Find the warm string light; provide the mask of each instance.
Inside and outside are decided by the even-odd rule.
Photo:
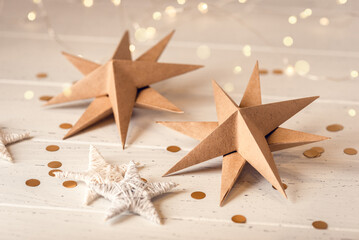
[[[177,0],[177,3],[180,5],[184,5],[186,2],[186,0]]]
[[[165,12],[168,16],[173,18],[175,17],[177,12],[175,8],[172,6],[167,6],[165,10]]]
[[[112,2],[115,6],[119,6],[121,4],[121,0],[111,0]]]
[[[349,109],[348,111],[348,115],[352,117],[356,116],[356,110],[352,109]]]
[[[325,26],[329,25],[329,19],[325,17],[322,17],[322,19],[321,17],[319,21],[320,25]]]
[[[354,70],[352,70],[350,74],[351,77],[353,78],[357,78],[359,74],[358,71]]]
[[[242,4],[247,2],[247,0],[238,0],[239,3],[243,3]]]
[[[297,23],[297,17],[295,16],[291,16],[288,18],[288,22],[291,24],[293,24]]]
[[[242,50],[243,55],[247,57],[250,57],[251,55],[251,49],[250,45],[245,45]]]
[[[288,76],[293,76],[295,72],[295,70],[293,66],[292,65],[288,65],[285,70],[285,74]]]
[[[197,7],[200,13],[201,12],[203,14],[207,13],[208,11],[208,5],[206,3],[202,2],[200,2]]]
[[[35,21],[37,16],[35,11],[30,11],[27,15],[27,19],[32,22],[33,21]]]
[[[306,9],[300,13],[300,17],[303,19],[304,19],[312,15],[312,10],[308,8]]]
[[[24,97],[26,100],[30,100],[33,99],[34,95],[34,92],[30,90],[29,90],[24,93]]]
[[[338,0],[336,1],[338,5],[342,5],[347,3],[347,0]]]
[[[135,45],[131,44],[130,44],[129,48],[130,52],[134,52],[135,50]]]
[[[297,74],[301,76],[305,76],[310,70],[310,66],[308,62],[304,60],[300,60],[295,63],[294,69]]]
[[[287,47],[289,47],[293,45],[293,38],[289,36],[287,36],[283,38],[283,44]]]
[[[240,66],[235,66],[233,70],[234,75],[235,74],[238,74],[242,72],[242,67]]]
[[[157,21],[161,20],[162,16],[161,12],[156,11],[156,13],[155,11],[152,15],[152,18],[156,21]]]

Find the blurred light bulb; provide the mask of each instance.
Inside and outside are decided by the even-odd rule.
[[[24,98],[27,100],[31,100],[34,96],[34,92],[29,90],[24,93]]]
[[[29,21],[33,21],[36,20],[36,16],[37,18],[36,13],[35,11],[32,11],[28,13],[27,17]]]
[[[356,110],[352,109],[349,109],[348,112],[349,116],[353,117],[356,116]]]
[[[235,66],[233,70],[234,75],[235,74],[237,74],[241,73],[242,69],[241,66]]]
[[[247,57],[251,56],[251,49],[250,45],[245,45],[242,50],[243,55]]]
[[[287,47],[289,47],[293,45],[293,41],[292,37],[288,36],[287,36],[283,38],[283,44]]]
[[[161,12],[156,11],[156,12],[153,13],[152,18],[157,21],[159,21],[160,20],[162,16]]]
[[[64,83],[62,87],[63,87],[63,95],[64,93],[65,97],[69,97],[72,93],[71,86],[73,85],[69,83]]]
[[[154,37],[156,33],[156,29],[153,27],[147,27],[146,32],[147,38],[150,39],[154,38]]]
[[[347,0],[337,0],[337,4],[342,5],[347,3]]]
[[[285,74],[288,76],[293,76],[295,71],[294,67],[292,65],[288,65],[285,70]]]
[[[306,9],[302,12],[301,11],[300,16],[303,20],[304,19],[312,15],[312,10],[308,8]]]
[[[147,32],[145,28],[138,28],[135,32],[135,39],[140,42],[143,42],[147,40]]]
[[[295,68],[295,72],[299,75],[303,76],[307,74],[310,70],[310,66],[308,62],[304,60],[300,60],[296,62],[294,68]]]
[[[167,6],[165,10],[165,13],[170,17],[175,17],[176,15],[176,9],[172,6]]]
[[[33,0],[33,3],[35,4],[39,4],[43,1],[39,0]]]
[[[121,4],[121,0],[111,0],[112,2],[115,6],[119,6]]]
[[[354,78],[358,77],[359,74],[358,71],[354,70],[352,70],[350,74],[352,78]]]
[[[223,87],[224,90],[229,93],[234,91],[234,85],[232,83],[228,82],[229,83],[226,83]]]
[[[186,2],[186,0],[177,0],[177,3],[181,5],[185,4]]]
[[[329,25],[329,19],[325,17],[322,17],[322,19],[321,17],[319,21],[320,25],[325,26]]]
[[[291,16],[288,18],[288,22],[291,24],[293,24],[297,23],[297,17],[295,16]]]
[[[89,7],[88,8],[93,6],[94,2],[93,0],[83,0],[82,2],[85,7]]]
[[[130,52],[134,52],[135,50],[135,45],[131,44],[130,44],[129,48]]]
[[[248,1],[246,0],[238,0],[239,3],[246,3]]]
[[[199,3],[197,7],[199,11],[203,14],[207,13],[208,11],[208,5],[206,3],[202,2],[200,3]]]

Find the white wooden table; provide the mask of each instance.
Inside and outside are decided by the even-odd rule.
[[[198,1],[190,1],[183,6],[174,1],[122,1],[121,6],[115,7],[110,0],[96,0],[91,8],[84,7],[81,1],[42,0],[44,5],[37,5],[28,0],[1,0],[0,6],[0,126],[3,131],[31,131],[32,139],[8,146],[15,160],[14,164],[0,162],[0,239],[250,239],[359,239],[359,157],[344,154],[343,149],[349,147],[359,149],[358,116],[350,116],[359,111],[359,79],[350,77],[351,70],[358,70],[359,47],[358,18],[359,2],[350,0],[345,5],[338,5],[335,0],[309,1],[249,0],[244,5],[234,1],[207,1],[209,13],[201,14],[197,9]],[[282,179],[288,186],[286,200],[250,166],[246,166],[224,206],[219,208],[221,157],[192,168],[186,173],[166,178],[160,176],[197,144],[195,140],[155,124],[155,120],[217,120],[210,81],[214,78],[238,102],[257,58],[261,67],[270,73],[261,76],[262,92],[266,103],[280,100],[316,95],[322,97],[284,124],[285,127],[331,137],[328,141],[278,152],[274,156]],[[75,123],[90,102],[84,101],[59,107],[46,108],[38,98],[43,95],[55,95],[61,91],[64,85],[80,79],[80,75],[59,52],[63,50],[103,63],[109,58],[126,28],[130,30],[131,40],[136,48],[133,54],[138,56],[156,41],[175,28],[177,32],[159,61],[166,62],[204,64],[203,69],[152,85],[186,112],[181,115],[136,108],[130,125],[126,149],[122,150],[114,121],[110,118],[72,138],[62,141],[66,131],[58,127],[63,122]],[[163,225],[156,225],[138,216],[127,215],[111,223],[103,222],[109,201],[101,199],[88,207],[82,204],[86,186],[82,184],[73,189],[63,188],[61,180],[49,176],[48,161],[62,161],[62,170],[83,170],[87,168],[89,144],[95,145],[109,162],[126,163],[133,159],[147,165],[139,173],[149,181],[174,181],[180,185],[174,192],[155,199],[154,203],[162,218]],[[304,76],[271,73],[275,69],[284,70],[299,60],[306,60],[310,65],[310,72]],[[155,27],[157,31],[154,39],[143,42],[135,41],[135,27]],[[313,146],[323,146],[325,151],[320,158],[308,159],[301,153]],[[290,15],[298,15],[306,8],[312,8],[313,15],[292,25],[287,22]],[[197,56],[197,47],[206,45],[210,50],[210,56],[204,60]],[[327,131],[326,126],[334,123],[343,124],[344,130],[336,133]],[[329,226],[327,230],[313,229],[312,222],[316,220],[325,221]],[[245,224],[232,223],[231,217],[238,213],[248,218]],[[177,8],[177,15],[173,18],[166,16],[165,9],[169,4]],[[40,179],[41,185],[30,189],[24,182],[31,178]],[[203,191],[208,196],[201,200],[191,199],[192,191]],[[281,41],[287,35],[294,39],[293,47],[285,47]],[[183,149],[176,153],[165,151],[168,145],[178,145]],[[58,152],[49,152],[44,149],[52,143],[61,147]],[[246,57],[241,53],[244,45],[251,45],[251,56]],[[27,21],[27,14],[31,11],[38,13],[35,21]],[[162,12],[162,20],[154,21],[151,14],[156,11]],[[326,16],[330,21],[328,26],[321,26],[318,20]],[[42,79],[35,78],[38,72],[46,72],[49,77]],[[236,65],[243,69],[238,75],[233,72]]]

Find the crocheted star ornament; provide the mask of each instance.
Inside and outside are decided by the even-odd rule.
[[[4,133],[0,131],[0,159],[7,160],[5,161],[13,162],[12,156],[11,155],[8,151],[6,147],[6,145],[20,141],[26,139],[30,137],[30,133]]]
[[[141,178],[135,164],[132,160],[129,164],[123,180],[119,182],[112,182],[103,184],[99,183],[93,183],[89,185],[94,191],[112,202],[112,205],[108,211],[106,220],[110,219],[126,211],[130,211],[158,224],[161,224],[160,218],[154,206],[151,201],[152,198],[168,192],[178,184],[170,182],[158,182],[152,183],[144,182]]]
[[[55,172],[55,177],[63,179],[71,179],[85,182],[88,187],[92,183],[101,183],[118,182],[122,180],[124,175],[127,168],[127,164],[117,165],[107,163],[103,157],[95,147],[91,145],[89,151],[89,166],[87,170],[82,172]],[[89,187],[85,197],[85,204],[88,205],[101,196],[90,188]]]

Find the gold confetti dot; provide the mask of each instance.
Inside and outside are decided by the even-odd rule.
[[[58,172],[62,172],[62,171],[58,169],[53,169],[55,170],[50,170],[48,174],[50,175],[48,176],[55,177],[55,174],[53,173]]]
[[[44,101],[48,101],[52,99],[53,97],[54,96],[50,96],[44,95],[45,96],[41,96],[39,99],[39,100]]]
[[[315,158],[320,156],[321,154],[315,150],[311,149],[304,151],[303,154],[305,157],[310,158]]]
[[[43,72],[36,74],[36,77],[39,78],[46,78],[48,76],[47,73],[44,73]]]
[[[283,70],[279,69],[275,69],[271,72],[274,74],[279,75],[283,74]]]
[[[46,150],[51,152],[56,151],[60,150],[59,149],[59,146],[55,145],[48,145],[46,148]]]
[[[63,186],[67,188],[73,188],[77,186],[77,182],[75,181],[65,181],[64,183],[63,181]]]
[[[68,123],[63,123],[58,126],[63,129],[68,129],[72,128],[72,124]]]
[[[246,223],[246,217],[242,215],[235,215],[232,217],[232,221],[235,223]]]
[[[167,151],[172,152],[177,152],[181,150],[181,148],[177,146],[169,146],[168,148],[167,146]]]
[[[62,163],[58,161],[53,161],[48,163],[48,167],[53,168],[58,168],[62,166]]]
[[[327,126],[326,130],[327,129],[328,131],[335,132],[343,130],[344,128],[342,125],[338,124],[334,124]]]
[[[146,183],[147,183],[147,179],[143,178],[141,178],[142,181]]]
[[[285,191],[288,187],[285,183],[282,183],[283,188]],[[273,186],[271,187],[276,190],[278,190]]]
[[[260,68],[259,73],[263,75],[268,74],[268,70],[264,69],[261,69]]]
[[[40,185],[40,181],[37,179],[30,179],[26,181],[26,185],[31,187],[35,187]]]
[[[322,221],[314,221],[312,224],[313,227],[317,229],[326,229],[328,228],[328,224],[326,222]]]
[[[345,150],[344,148],[344,153],[348,155],[356,155],[357,154],[357,150],[353,148],[346,148]]]
[[[325,149],[324,151],[324,148],[320,147],[312,147],[314,148],[310,148],[315,151],[316,151],[321,154],[324,153]]]
[[[191,195],[192,198],[197,199],[202,199],[206,197],[206,194],[204,192],[196,191],[198,192],[193,192]]]

